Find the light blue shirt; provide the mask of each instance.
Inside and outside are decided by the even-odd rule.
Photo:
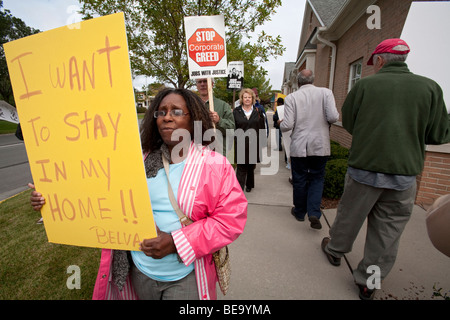
[[[172,206],[168,197],[167,181],[166,174],[164,169],[160,169],[155,177],[147,179],[147,183],[150,196],[154,220],[159,229],[163,232],[170,233],[181,228],[181,224],[177,215]],[[171,254],[161,259],[154,259],[145,255],[142,251],[132,251],[131,254],[135,265],[142,273],[155,280],[160,281],[175,281],[183,278],[193,271],[194,265],[186,266],[178,261],[178,254]],[[180,180],[185,165],[185,161],[179,163],[170,165],[169,172],[169,179],[176,199]]]
[[[416,181],[416,176],[395,175],[372,172],[351,167],[348,167],[348,173],[352,179],[360,183],[372,186],[376,188],[380,188],[393,189],[399,191],[403,191],[410,188]]]

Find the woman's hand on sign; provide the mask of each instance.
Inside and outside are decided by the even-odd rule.
[[[40,193],[35,190],[33,191],[32,191],[30,199],[31,205],[35,211],[39,211],[45,203],[45,198]],[[28,183],[28,187],[32,189],[36,189],[35,188],[34,184],[30,183]]]
[[[150,239],[144,239],[140,246],[140,250],[144,252],[146,255],[151,257],[155,259],[160,259],[172,253],[176,253],[177,251],[172,237],[169,233],[161,232],[157,227],[157,237]]]

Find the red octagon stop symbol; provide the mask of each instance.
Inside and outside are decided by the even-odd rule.
[[[188,47],[189,57],[195,61],[199,66],[203,67],[207,67],[216,66],[225,55],[225,43],[223,38],[212,28],[198,28],[194,33],[188,40]]]

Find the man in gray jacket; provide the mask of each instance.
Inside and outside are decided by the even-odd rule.
[[[284,119],[279,126],[282,132],[293,130],[291,136],[291,163],[293,186],[293,200],[294,206],[291,212],[297,220],[302,221],[307,213],[312,228],[317,229],[323,228],[320,221],[321,213],[320,207],[323,189],[326,163],[330,154],[330,124],[336,122],[339,118],[339,114],[336,108],[335,100],[332,91],[326,88],[320,88],[313,85],[314,77],[312,70],[302,70],[298,76],[299,89],[285,98],[285,110]]]

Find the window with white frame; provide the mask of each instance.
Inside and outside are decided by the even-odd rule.
[[[348,91],[350,91],[358,80],[361,79],[362,68],[362,64],[363,60],[361,59],[355,62],[350,65],[350,70],[349,87]]]

